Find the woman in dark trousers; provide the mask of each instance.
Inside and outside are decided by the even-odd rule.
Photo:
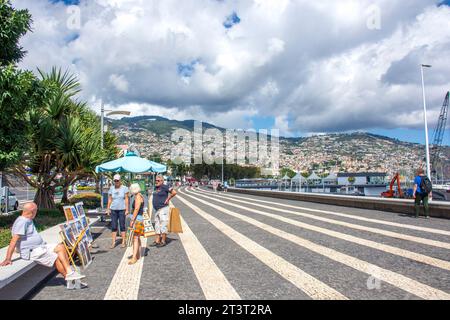
[[[118,228],[119,226],[121,231],[122,243],[122,248],[125,248],[126,234],[125,218],[128,213],[129,203],[129,189],[121,184],[121,175],[114,175],[114,184],[109,190],[108,195],[109,193],[107,209],[107,214],[111,216],[112,242],[110,249],[114,249],[116,245],[116,239]]]
[[[429,198],[433,197],[432,196],[432,193],[426,193],[426,191],[422,190],[421,183],[422,185],[422,180],[426,177],[423,169],[419,169],[417,173],[417,177],[415,178],[415,182],[413,196],[415,200],[415,217],[419,219],[420,211],[420,206],[422,201],[424,205],[424,207],[425,215],[428,220],[429,218]]]

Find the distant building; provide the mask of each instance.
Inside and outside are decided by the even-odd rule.
[[[338,192],[342,193],[351,194],[357,193],[359,194],[363,194],[367,196],[380,196],[382,192],[386,191],[386,188],[388,184],[387,179],[387,173],[338,173]]]
[[[361,186],[368,185],[386,185],[387,181],[387,173],[338,173],[337,177],[338,179],[338,185],[357,185]],[[354,179],[354,181],[351,180]]]

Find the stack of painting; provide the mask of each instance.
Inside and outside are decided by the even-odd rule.
[[[92,257],[90,252],[90,248],[93,241],[93,238],[83,206],[83,203],[78,203],[73,206],[67,206],[63,207],[67,222],[61,226],[62,233],[68,246],[76,249],[76,252],[84,268],[87,268],[92,262]]]

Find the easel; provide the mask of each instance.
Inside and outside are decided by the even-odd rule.
[[[77,238],[77,239],[75,243],[72,247],[67,246],[66,240],[67,240],[62,231],[61,230],[60,235],[63,241],[62,242],[68,255],[70,261],[75,271],[79,272],[79,270],[74,261],[73,256],[74,255],[79,244],[82,240],[88,228],[84,228]],[[77,280],[67,281],[67,289],[72,290],[77,290],[81,289],[82,285],[80,279]]]

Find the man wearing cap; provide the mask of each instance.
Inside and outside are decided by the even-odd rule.
[[[121,175],[115,175],[113,179],[114,181],[108,193],[109,197],[108,196],[107,214],[111,215],[111,219],[112,239],[111,249],[114,249],[116,245],[116,239],[118,228],[119,226],[120,228],[122,240],[121,248],[126,248],[126,235],[125,218],[128,214],[129,208],[129,189],[121,184]]]

